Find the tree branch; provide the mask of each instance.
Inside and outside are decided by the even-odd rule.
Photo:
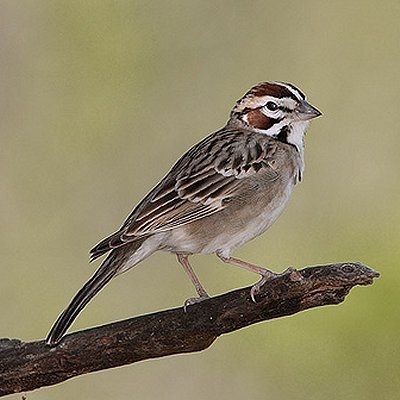
[[[250,287],[239,289],[190,306],[185,313],[182,307],[117,322],[67,335],[58,346],[51,348],[45,345],[43,340],[34,342],[26,343],[16,339],[0,339],[0,396],[29,390],[58,383],[78,375],[132,363],[147,359],[202,350],[207,348],[221,335],[261,321],[289,315],[314,307],[341,303],[352,288],[357,285],[370,285],[379,274],[371,269],[359,263],[340,263],[321,266],[309,267],[298,271],[290,268],[282,275],[264,285],[255,305],[250,298]]]

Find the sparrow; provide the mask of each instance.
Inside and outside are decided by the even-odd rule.
[[[158,250],[174,253],[196,289],[198,297],[189,299],[185,303],[185,308],[209,297],[189,263],[189,256],[196,254],[214,254],[226,263],[247,269],[260,275],[262,279],[253,286],[250,294],[254,302],[261,285],[278,274],[269,270],[231,256],[233,250],[265,232],[275,221],[287,204],[295,185],[301,181],[304,167],[304,139],[310,120],[320,116],[321,112],[310,104],[303,93],[292,84],[280,82],[262,82],[251,88],[235,105],[225,126],[196,144],[182,156],[165,176],[132,211],[119,230],[98,243],[90,252],[92,261],[107,254],[97,271],[79,291],[55,322],[46,339],[47,345],[56,345],[88,302],[114,277],[127,271]]]

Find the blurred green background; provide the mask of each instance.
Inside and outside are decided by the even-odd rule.
[[[0,211],[2,271],[0,285],[0,336],[30,340],[43,339],[58,314],[97,267],[87,264],[87,251],[103,237],[115,230],[134,206],[187,148],[224,124],[233,104],[251,85],[264,80],[290,81],[306,92],[309,98],[325,115],[312,123],[306,142],[306,166],[304,182],[296,189],[289,207],[270,231],[237,251],[235,255],[275,269],[357,259],[380,271],[383,276],[371,287],[354,289],[343,305],[312,310],[292,317],[263,323],[220,338],[211,348],[201,353],[169,357],[84,376],[27,394],[29,399],[205,399],[399,399],[400,386],[399,292],[400,189],[399,180],[400,5],[399,1],[217,1],[1,1],[0,6],[0,126],[0,178],[1,186]],[[113,281],[82,313],[72,329],[75,330],[179,305],[194,293],[189,281],[171,254],[159,253],[142,263],[138,268]],[[256,276],[221,263],[213,256],[193,257],[196,272],[210,293],[215,294],[254,283]]]

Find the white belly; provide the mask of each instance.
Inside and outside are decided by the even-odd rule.
[[[289,199],[291,189],[284,198],[271,204],[261,213],[257,216],[249,220],[245,228],[233,234],[228,232],[219,235],[200,252],[207,254],[217,252],[226,257],[229,257],[234,249],[242,245],[260,235],[268,229],[277,219],[284,209]]]
[[[245,223],[237,224],[237,228],[232,228],[235,224],[227,220],[224,227],[215,233],[210,226],[210,231],[203,231],[201,235],[195,233],[187,226],[176,228],[170,231],[165,250],[171,251],[177,253],[200,254],[205,254],[218,253],[228,258],[234,249],[242,245],[266,231],[276,220],[286,206],[294,185],[289,184],[283,193],[265,206],[260,212],[250,213],[251,215]],[[233,220],[236,215],[232,215]]]

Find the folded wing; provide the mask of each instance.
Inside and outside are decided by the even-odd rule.
[[[113,249],[146,236],[165,231],[187,224],[221,211],[235,194],[243,180],[255,174],[261,173],[272,181],[278,177],[278,173],[270,166],[276,149],[273,143],[265,141],[243,132],[222,130],[208,137],[188,151],[174,166],[164,178],[142,201],[133,211],[118,231],[101,242],[91,250],[92,260]]]

